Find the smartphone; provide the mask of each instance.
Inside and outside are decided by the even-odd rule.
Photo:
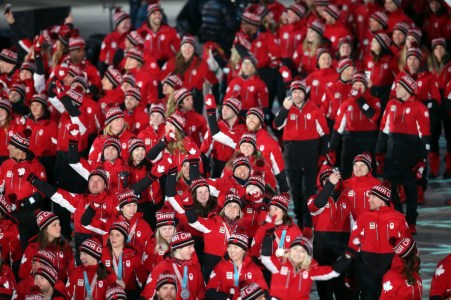
[[[286,98],[287,97],[291,98],[292,97],[292,93],[291,90],[288,90],[286,94]]]
[[[4,13],[5,15],[10,13],[12,5],[8,3],[9,4],[6,4],[4,11]]]

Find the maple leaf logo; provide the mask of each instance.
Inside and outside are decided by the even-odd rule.
[[[392,287],[391,281],[387,281],[383,283],[383,291],[386,292],[387,292],[393,289],[393,285]]]
[[[438,277],[445,273],[445,269],[443,268],[443,264],[442,264],[438,266],[435,271],[435,276]]]

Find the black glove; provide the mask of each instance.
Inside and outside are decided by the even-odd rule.
[[[332,266],[332,268],[335,272],[340,273],[341,273],[351,264],[352,260],[352,259],[347,257],[346,255],[341,255],[337,260]]]

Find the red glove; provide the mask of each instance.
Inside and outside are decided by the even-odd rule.
[[[199,163],[200,159],[200,155],[198,151],[196,149],[192,148],[188,151],[187,159],[190,164]]]
[[[385,159],[383,154],[377,154],[376,157],[377,175],[381,176],[383,175],[384,165],[384,159]]]
[[[418,161],[414,168],[411,170],[414,171],[416,174],[416,178],[417,180],[421,180],[423,177],[424,170],[426,166],[426,164],[425,160],[422,160]]]
[[[170,131],[165,135],[163,140],[166,145],[172,142],[176,142],[176,136],[174,132],[172,131]]]
[[[78,140],[80,135],[79,126],[78,124],[70,124],[68,130],[70,134],[70,140]]]
[[[45,36],[41,35],[37,37],[36,37],[34,41],[33,50],[34,48],[35,53],[40,53],[41,51],[42,46],[44,43],[44,37]]]
[[[320,167],[326,163],[327,161],[327,157],[323,155],[320,155],[318,161],[318,166]]]
[[[245,196],[245,200],[250,204],[252,204],[257,203],[262,201],[263,197],[263,195],[259,193],[255,192],[251,194],[249,193],[248,192]]]
[[[334,151],[329,151],[329,153],[327,155],[327,159],[332,167],[333,166],[336,164],[336,152]]]
[[[290,85],[292,80],[293,80],[292,76],[291,71],[287,66],[281,66],[278,71],[279,71],[285,84],[286,85]]]
[[[166,170],[166,173],[176,173],[177,171],[177,166],[174,161],[171,157],[167,157],[162,163]]]
[[[212,94],[209,94],[205,96],[206,111],[210,113],[216,112],[216,107],[217,109],[215,98]]]
[[[166,170],[166,168],[164,165],[160,164],[154,164],[150,172],[148,172],[148,176],[153,182],[161,177],[162,177]]]

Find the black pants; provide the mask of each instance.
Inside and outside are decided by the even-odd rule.
[[[416,175],[411,169],[413,168],[410,166],[406,166],[402,164],[395,160],[386,159],[385,164],[384,175],[384,179],[389,181],[391,185],[391,200],[394,205],[395,209],[403,213],[403,208],[397,191],[398,185],[402,184],[403,185],[406,197],[406,219],[407,223],[415,225],[418,216],[417,209],[417,199],[418,195],[417,190],[417,184]],[[427,174],[425,169],[423,174]]]
[[[370,91],[371,95],[372,95],[380,99],[381,103],[381,109],[382,113],[384,111],[386,106],[389,99],[390,94],[391,90],[391,85],[387,85],[389,86],[375,86],[371,87]]]
[[[430,118],[430,152],[435,153],[439,153],[439,140],[441,133],[441,127],[442,115],[441,109],[439,105],[436,101],[435,101],[430,100],[423,103],[428,107]]]
[[[216,265],[220,262],[222,258],[219,256],[214,255],[206,253],[204,253],[203,258],[202,272],[204,279],[205,283],[208,283],[210,276],[211,273]]]
[[[54,176],[55,174],[55,183],[56,187],[61,188],[70,192],[75,193],[86,193],[87,189],[87,181],[76,172],[69,166],[68,160],[68,156],[67,152],[59,151],[58,150],[56,158],[55,169]],[[59,218],[61,222],[61,232],[64,237],[69,241],[71,240],[72,231],[71,224],[71,214],[68,210],[64,208],[59,205],[53,205],[53,211]]]
[[[294,212],[296,216],[299,227],[312,227],[312,221],[310,213],[307,206],[307,202],[308,198],[316,192],[316,178],[318,170],[315,164],[315,167],[306,168],[300,169],[287,169],[287,173],[291,192],[294,205]]]
[[[373,164],[372,169],[376,172],[376,168],[374,156],[374,150],[376,146],[377,141],[378,133],[377,131],[367,131],[365,132],[348,132],[343,134],[342,141],[342,145],[340,170],[342,178],[346,179],[352,176],[353,168],[353,161],[356,155],[361,154],[365,152],[370,152],[371,154]]]
[[[366,300],[378,300],[381,294],[382,288],[382,279],[384,274],[389,270],[394,254],[385,254],[369,253],[361,252],[361,266],[358,278],[359,282],[359,288],[361,295],[361,299]]]
[[[447,152],[451,152],[451,100],[444,98],[443,98],[442,113],[442,118],[444,127],[444,131],[446,142],[446,148]]]
[[[344,254],[350,235],[349,233],[327,232],[315,231],[315,237],[313,241],[313,256],[320,265],[332,265],[337,259],[339,257]],[[348,293],[344,283],[344,272],[341,276],[325,281],[315,281],[320,299],[334,299],[334,295],[337,300],[344,299],[342,300],[348,299]]]

